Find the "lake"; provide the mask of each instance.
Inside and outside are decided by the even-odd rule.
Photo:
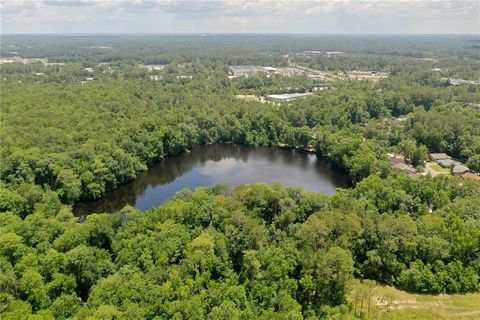
[[[166,158],[146,171],[140,173],[137,178],[105,194],[102,198],[92,201],[79,202],[75,204],[73,210],[76,215],[86,215],[92,213],[110,213],[117,212],[128,204],[142,210],[158,206],[184,188],[194,189],[200,186],[212,186],[218,184],[227,184],[234,187],[240,184],[246,184],[260,182],[271,184],[278,182],[290,186],[301,186],[307,191],[333,194],[337,187],[344,187],[347,181],[346,177],[331,170],[329,165],[312,154],[308,154],[294,150],[276,148],[239,146],[232,144],[215,144],[196,148],[191,151],[178,156]]]

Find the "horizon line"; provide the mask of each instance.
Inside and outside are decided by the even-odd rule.
[[[480,37],[480,33],[390,33],[346,32],[290,32],[37,32],[22,32],[4,33],[0,32],[0,36],[43,35],[70,35],[72,36],[79,35],[148,35],[198,35],[202,36],[211,35],[355,35],[386,36],[384,35],[393,36],[399,36],[403,35],[414,36],[476,36]]]

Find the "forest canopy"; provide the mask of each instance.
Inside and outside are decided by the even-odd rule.
[[[402,155],[409,166],[421,172],[429,152],[445,153],[478,173],[480,169],[480,86],[474,82],[453,86],[451,78],[479,80],[477,38],[461,37],[376,37],[276,36],[271,38],[242,36],[201,39],[192,36],[166,37],[46,37],[2,35],[2,41],[24,59],[45,59],[49,62],[2,63],[0,85],[1,128],[0,133],[0,318],[5,319],[320,319],[354,319],[359,317],[348,298],[353,278],[372,280],[404,290],[425,294],[480,292],[480,182],[448,174],[436,176],[420,175],[414,177],[393,167],[388,154]],[[331,196],[306,192],[297,187],[261,184],[241,185],[233,189],[224,185],[181,191],[161,206],[144,212],[129,206],[114,214],[98,212],[80,219],[71,213],[74,202],[95,199],[131,180],[155,163],[205,144],[228,142],[243,145],[312,149],[335,170],[349,176],[350,185]],[[301,74],[286,76],[260,74],[228,78],[228,66],[246,64],[279,67],[300,67],[318,71],[329,80],[320,80]],[[235,95],[252,95],[257,97],[286,92],[312,92],[311,97],[282,103],[263,103],[238,99]],[[388,73],[387,78],[356,80],[347,75],[354,70]],[[303,51],[345,51],[339,56],[318,55],[307,56]],[[163,67],[149,71],[145,64]]]

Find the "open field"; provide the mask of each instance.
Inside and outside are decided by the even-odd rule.
[[[368,286],[357,281],[354,285],[350,295],[350,299],[358,317],[362,309],[365,319],[473,319],[480,319],[480,293],[460,294],[452,294],[428,295],[414,294],[399,290],[391,286],[373,285],[369,291]],[[369,305],[369,301],[368,296],[370,296],[370,311],[368,311]],[[362,292],[363,294],[363,309],[362,306]]]
[[[430,168],[438,173],[446,173],[446,174],[450,173],[450,169],[448,168],[444,168],[439,165],[435,163],[430,163],[426,165],[430,167]]]

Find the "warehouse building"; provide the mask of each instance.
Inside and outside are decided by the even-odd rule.
[[[314,95],[314,93],[310,93],[306,92],[308,93],[301,93],[281,94],[275,94],[267,95],[267,99],[271,101],[278,102],[284,102],[294,100],[294,99],[307,97],[313,95]]]

